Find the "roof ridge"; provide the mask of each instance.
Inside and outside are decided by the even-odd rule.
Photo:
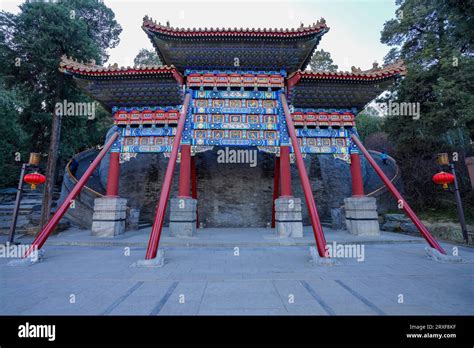
[[[79,61],[65,55],[62,55],[60,63],[60,71],[64,72],[66,70],[70,69],[82,72],[125,72],[131,70],[139,71],[162,70],[175,70],[175,67],[172,65],[143,65],[123,66],[119,67],[117,63],[113,64],[109,64],[107,67],[98,65],[97,66],[94,59],[88,62]]]
[[[169,26],[169,22],[164,25],[159,22],[158,23],[150,17],[146,15],[143,19],[142,27],[157,31],[166,32],[171,34],[194,33],[198,34],[221,33],[227,34],[232,33],[247,33],[262,34],[266,35],[271,34],[278,34],[291,33],[296,34],[318,32],[327,28],[326,22],[324,18],[319,19],[317,22],[307,26],[302,26],[295,28],[235,28],[218,28],[220,27],[212,28],[183,28],[173,27]]]
[[[372,68],[367,70],[362,70],[359,68],[351,67],[351,71],[335,71],[319,70],[315,71],[305,70],[306,71],[299,70],[293,73],[289,78],[297,74],[304,76],[316,76],[327,75],[331,76],[356,77],[374,77],[386,75],[391,75],[395,74],[406,75],[407,69],[402,59],[395,62],[395,63],[387,65],[383,67],[379,67],[377,62],[374,63]]]

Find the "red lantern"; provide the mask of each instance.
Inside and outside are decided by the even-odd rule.
[[[43,175],[37,172],[33,173],[32,173],[25,175],[24,180],[26,183],[30,184],[32,189],[34,190],[38,184],[42,184],[46,181],[46,177]]]
[[[446,189],[448,188],[448,184],[452,184],[454,181],[454,175],[450,173],[447,173],[443,171],[436,174],[432,177],[432,179],[436,184],[443,185],[443,188]]]

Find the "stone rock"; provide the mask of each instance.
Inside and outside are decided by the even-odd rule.
[[[425,224],[428,229],[433,235],[434,237],[446,240],[457,242],[464,243],[464,238],[462,233],[461,228],[459,223],[449,222],[436,222],[432,223],[426,222]],[[474,231],[474,226],[471,225],[467,225],[468,231]],[[472,245],[472,237],[470,243]]]
[[[400,222],[392,221],[388,221],[383,224],[381,228],[384,231],[395,232],[399,232],[401,231],[400,224],[401,226]]]
[[[420,233],[416,226],[411,221],[409,222],[401,223],[400,226],[401,231],[407,233],[417,234]]]
[[[385,214],[384,217],[385,222],[397,222],[402,223],[412,221],[404,214]]]

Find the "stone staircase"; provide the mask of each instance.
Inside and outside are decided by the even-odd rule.
[[[28,185],[25,185],[23,191],[17,222],[15,234],[35,234],[41,217],[41,208],[44,190],[44,186],[39,186],[36,190],[32,190]],[[0,191],[0,234],[8,234],[12,221],[17,189],[5,189]],[[56,203],[60,193],[58,188],[56,187],[53,194],[53,213],[56,208]]]

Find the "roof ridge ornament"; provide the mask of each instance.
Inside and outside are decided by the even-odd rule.
[[[161,72],[175,70],[177,69],[172,65],[168,66],[164,65],[142,65],[124,66],[120,67],[117,63],[110,63],[106,66],[102,66],[96,65],[96,61],[93,59],[87,62],[79,61],[65,55],[64,54],[61,58],[59,69],[62,73],[68,70],[73,72],[75,71],[95,73],[100,72],[119,72],[127,72],[131,70],[140,71],[145,71],[154,70],[158,72],[161,70]]]
[[[395,75],[406,75],[407,70],[402,59],[395,62],[395,63],[387,65],[383,67],[379,67],[377,62],[374,63],[372,69],[365,70],[351,66],[351,72],[343,71],[324,71],[320,70],[316,71],[304,70],[306,71],[299,70],[289,76],[289,79],[296,78],[295,76],[310,78],[320,78],[343,77],[374,78],[380,77],[384,78],[388,78]]]
[[[148,27],[157,31],[161,31],[167,34],[177,33],[178,34],[188,32],[193,32],[198,35],[203,34],[215,33],[219,34],[221,33],[225,35],[230,34],[247,33],[253,34],[268,33],[266,34],[275,33],[296,33],[297,35],[301,35],[301,33],[312,32],[319,32],[321,29],[326,28],[326,22],[324,18],[319,19],[316,23],[306,26],[301,22],[299,27],[290,29],[286,28],[223,28],[206,28],[208,27],[200,28],[177,28],[171,27],[170,23],[168,20],[164,26],[159,22],[158,23],[146,14],[143,18],[143,28]]]

